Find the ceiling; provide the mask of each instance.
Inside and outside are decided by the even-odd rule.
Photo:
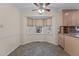
[[[50,15],[50,13],[52,13],[52,10],[61,10],[61,9],[79,9],[79,3],[51,3],[50,5],[48,5],[49,9],[51,9],[51,12],[49,13],[48,15]],[[13,4],[15,6],[18,8],[19,11],[23,11],[23,12],[25,13],[25,12],[29,12],[29,13],[36,13],[34,11],[31,10],[36,9],[39,7],[35,6],[33,3],[15,3]],[[29,16],[28,18],[31,18],[31,19],[40,19],[41,18],[41,19],[45,19],[51,17],[51,16],[36,16],[36,15],[35,16]],[[24,11],[26,11],[24,12]],[[38,13],[37,13],[38,14]],[[34,14],[33,15],[34,15]],[[46,15],[46,14],[45,14]]]
[[[51,10],[56,9],[79,9],[79,3],[52,3],[48,6]],[[15,3],[12,5],[14,5],[21,11],[25,11],[29,12],[32,11],[32,10],[37,8],[37,6],[36,6],[32,3]]]

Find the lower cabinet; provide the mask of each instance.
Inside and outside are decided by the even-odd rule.
[[[63,34],[59,34],[58,44],[62,47],[64,48],[64,35]]]
[[[64,40],[65,44],[64,50],[69,54],[73,56],[79,56],[79,38],[68,36],[64,36],[64,38],[65,42]]]

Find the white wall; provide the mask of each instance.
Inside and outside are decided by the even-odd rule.
[[[57,45],[58,43],[58,34],[57,30],[59,29],[57,29],[61,23],[61,22],[58,16],[59,12],[58,10],[53,10],[53,11],[48,13],[47,11],[46,14],[43,15],[52,16],[52,32],[54,33],[46,35],[41,34],[43,35],[31,35],[33,34],[30,35],[26,33],[27,24],[27,20],[26,17],[29,16],[38,16],[40,15],[36,12],[27,12],[25,11],[21,12],[21,15],[20,13],[15,6],[14,6],[10,4],[0,4],[0,55],[7,55],[13,51],[15,49],[21,44],[25,44],[31,42],[40,41],[49,42]]]
[[[17,8],[10,4],[0,4],[0,56],[3,55],[8,55],[10,53],[16,48],[20,45],[20,20],[19,17],[20,19],[19,15],[20,17],[19,11],[16,9]]]
[[[23,11],[22,14],[22,21],[23,19],[22,24],[22,36],[23,34],[22,38],[23,36],[22,43],[23,44],[25,44],[31,42],[40,41],[49,42],[57,45],[58,43],[58,34],[57,30],[59,30],[56,28],[60,27],[58,25],[60,24],[58,18],[58,10],[53,10],[53,11],[48,13],[48,12],[44,15],[51,16],[52,16],[52,32],[54,32],[50,35],[51,34],[45,35],[40,34],[38,35],[31,35],[33,34],[28,35],[26,32],[27,24],[27,18],[25,17],[30,16],[39,16],[38,12],[29,12]]]

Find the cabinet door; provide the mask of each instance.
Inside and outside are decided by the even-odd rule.
[[[79,56],[79,39],[77,38],[71,37],[71,55],[75,56]]]
[[[64,10],[63,13],[63,25],[66,26],[79,26],[79,10]]]
[[[58,44],[61,45],[61,38],[62,40],[60,33],[58,39],[59,37],[58,42]]]
[[[65,46],[64,50],[68,53],[70,54],[70,50],[71,52],[70,47],[70,41],[68,36],[65,36],[64,38],[65,42]]]
[[[79,45],[78,47],[79,43],[79,39],[77,38],[72,37],[68,36],[65,36],[65,48],[64,48],[66,52],[73,56],[79,56]]]
[[[78,26],[79,24],[79,10],[66,10],[64,11],[63,12],[63,22],[64,26]]]
[[[76,24],[77,18],[77,11],[75,10],[73,10],[71,14],[71,19],[72,17],[71,22],[72,22],[71,26],[76,26],[77,22]]]
[[[76,17],[75,22],[76,26],[79,26],[79,10],[77,10],[76,13]]]
[[[60,46],[64,48],[64,38],[63,34],[59,34],[59,40],[58,41]]]
[[[67,13],[69,13],[65,16],[67,16],[67,20],[68,26],[72,26],[72,11],[68,11]]]
[[[71,26],[79,26],[79,10],[74,10],[70,12],[72,12],[71,15],[71,19],[72,17],[71,22],[72,22]]]
[[[63,11],[63,25],[66,26],[71,26],[72,24],[72,17],[71,19],[72,15],[72,11],[68,10],[64,10],[66,11]]]
[[[64,11],[63,12],[63,26],[68,26],[68,12]]]

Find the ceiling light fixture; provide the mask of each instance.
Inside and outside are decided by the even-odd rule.
[[[38,12],[40,13],[44,13],[44,9],[39,9]]]

